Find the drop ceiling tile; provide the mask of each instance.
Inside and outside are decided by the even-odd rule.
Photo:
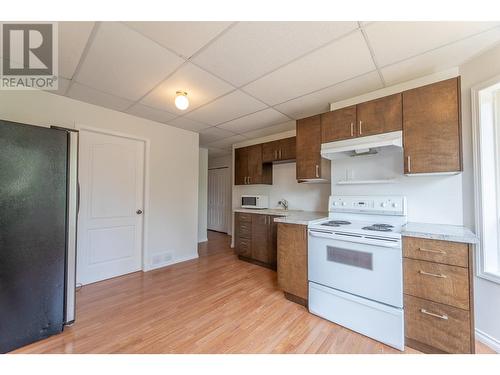
[[[253,139],[284,132],[287,131],[296,129],[296,121],[287,121],[287,122],[273,126],[265,127],[264,128],[248,132],[243,134],[244,137],[251,139]]]
[[[43,90],[50,93],[58,94],[56,95],[62,95],[62,96],[66,95],[67,89],[69,88],[71,81],[63,77],[58,77],[58,89],[56,90]]]
[[[114,22],[101,23],[84,61],[76,77],[76,81],[105,92],[132,100],[137,100],[165,78],[184,62],[183,59],[163,48],[154,42],[122,24]]]
[[[407,60],[386,67],[380,70],[387,84],[393,84],[413,79],[460,65],[472,57],[500,42],[500,27],[454,43],[442,48],[437,49]]]
[[[231,22],[175,22],[170,21],[166,22],[126,22],[127,25],[155,41],[161,45],[174,51],[187,58],[191,56],[225,29],[231,25]]]
[[[239,135],[235,135],[225,138],[221,139],[217,141],[213,142],[207,144],[207,147],[214,147],[220,149],[227,150],[231,150],[233,144],[241,142],[247,139],[246,137]]]
[[[198,132],[204,129],[210,128],[212,126],[210,125],[199,122],[183,117],[179,117],[175,119],[168,122],[168,124],[177,127],[196,132]]]
[[[235,134],[226,130],[220,129],[215,127],[211,127],[200,132],[200,144],[203,145],[225,138],[235,135]]]
[[[258,111],[266,107],[263,103],[240,91],[237,90],[212,102],[187,114],[186,117],[197,121],[213,125],[215,125],[232,120],[250,113]]]
[[[73,82],[67,94],[71,98],[85,102],[116,110],[121,111],[129,107],[133,102],[126,99],[117,97],[109,94],[98,91],[80,84],[76,82]]]
[[[163,111],[138,103],[137,103],[127,110],[127,112],[133,115],[162,123],[165,123],[174,118],[178,116],[169,112]]]
[[[316,92],[285,102],[274,107],[294,119],[298,119],[325,112],[330,110],[330,104],[342,100],[357,96],[384,87],[377,71],[373,71],[363,75],[343,82]]]
[[[360,31],[355,32],[316,51],[245,86],[242,89],[270,105],[274,105],[311,92],[368,72],[375,69],[369,50]]]
[[[186,112],[176,108],[174,102],[176,91],[187,91],[190,104],[188,110],[192,110],[222,95],[234,90],[234,87],[205,71],[190,63],[186,63],[170,77],[156,88],[144,98],[140,101],[147,105],[181,115]]]
[[[236,133],[244,133],[253,130],[287,121],[289,118],[281,113],[271,108],[266,109],[219,125],[216,127],[232,131]]]
[[[59,75],[71,79],[79,62],[95,23],[93,22],[58,22],[58,42],[59,48],[58,52],[59,58]]]
[[[365,30],[369,41],[379,66],[384,66],[416,55],[489,29],[500,24],[497,22],[375,22],[366,26]]]
[[[240,86],[316,48],[357,28],[357,22],[241,22],[230,29],[192,59],[194,62],[235,85]]]

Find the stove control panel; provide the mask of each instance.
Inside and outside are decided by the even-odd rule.
[[[403,196],[330,196],[329,203],[329,208],[330,212],[344,212],[367,213],[378,214],[401,215],[406,215],[406,198]]]

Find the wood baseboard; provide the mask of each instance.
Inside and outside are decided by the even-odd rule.
[[[246,262],[261,266],[275,271],[277,270],[277,266],[275,265],[273,265],[263,262],[250,258],[245,257],[240,255],[238,255],[238,259],[239,259]]]
[[[308,308],[308,300],[289,293],[288,292],[284,292],[284,294],[285,298],[295,303],[302,305],[307,308]]]

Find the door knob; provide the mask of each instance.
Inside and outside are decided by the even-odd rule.
[[[144,212],[140,209],[139,208],[136,212],[136,214],[140,215],[141,214]]]

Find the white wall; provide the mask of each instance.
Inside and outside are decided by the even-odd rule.
[[[462,225],[463,221],[462,196],[462,175],[424,176],[404,176],[402,152],[386,154],[356,157],[332,161],[332,182],[331,193],[338,195],[403,195],[407,197],[408,221],[415,222],[436,223]],[[345,180],[347,172],[355,180],[388,179],[395,179],[395,184],[347,185],[337,185],[338,181]]]
[[[148,223],[145,233],[145,270],[152,269],[150,261],[153,254],[167,253],[172,256],[171,263],[197,257],[198,212],[198,134],[129,115],[42,91],[0,91],[0,119],[42,126],[56,125],[71,128],[78,124],[106,130],[118,132],[150,140],[150,149],[149,158],[150,162],[149,177],[150,183],[149,202],[145,202],[145,213]]]
[[[493,77],[500,75],[500,45],[463,64],[460,68],[462,91],[462,128],[464,159],[464,170],[462,182],[463,186],[463,210],[464,224],[474,229],[474,188],[472,152],[472,124],[470,88]],[[500,350],[500,285],[475,276],[475,307],[476,327],[483,339],[488,336],[493,344],[497,344],[497,350]]]
[[[198,209],[198,242],[203,242],[208,240],[207,235],[207,212],[208,208],[207,204],[208,194],[208,150],[204,148],[200,148],[199,153],[199,166]]]
[[[273,185],[242,185],[234,186],[234,207],[240,207],[240,195],[249,194],[260,194],[269,196],[270,208],[277,208],[280,200],[284,198],[288,201],[290,210],[319,211],[326,212],[328,205],[328,198],[330,194],[330,183],[316,184],[298,183],[296,179],[296,162],[291,163],[277,164],[273,165]]]

